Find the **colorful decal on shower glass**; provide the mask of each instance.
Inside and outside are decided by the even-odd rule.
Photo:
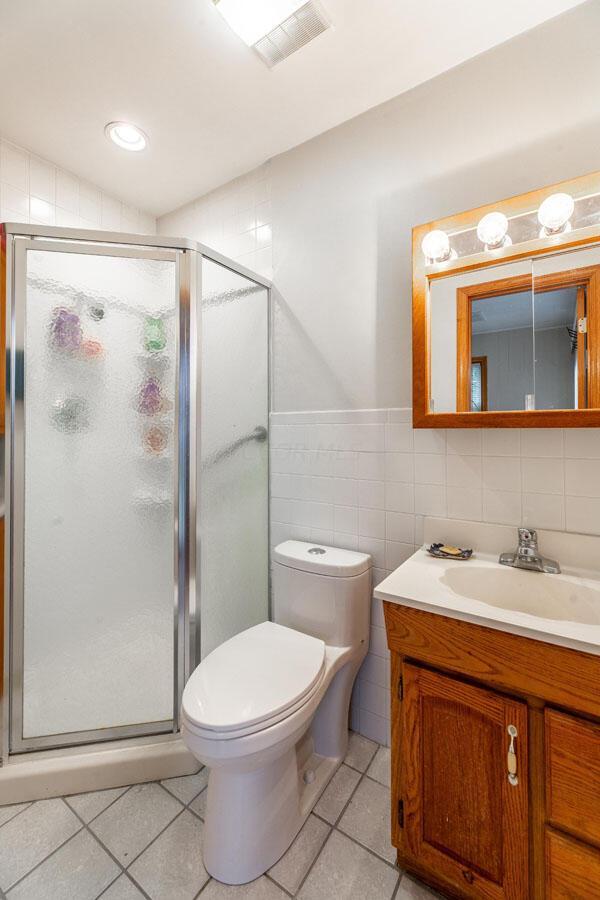
[[[85,339],[81,345],[81,351],[86,358],[100,358],[103,354],[103,346],[98,340]]]
[[[138,410],[142,415],[152,416],[157,414],[162,408],[162,394],[160,384],[154,376],[149,376],[144,382],[140,389],[138,401]]]
[[[149,316],[147,316],[145,322],[145,347],[148,352],[158,352],[162,350],[166,347],[167,340],[164,330],[164,325],[161,319]]]
[[[60,431],[69,434],[84,431],[89,425],[89,411],[87,402],[84,398],[76,396],[72,396],[60,400],[54,403],[51,416],[53,422],[56,428]]]
[[[168,432],[166,428],[154,425],[146,430],[144,437],[144,442],[147,449],[154,454],[160,454],[166,450],[168,442]]]
[[[72,311],[63,307],[58,307],[53,310],[50,327],[51,341],[56,348],[70,352],[78,350],[82,341],[82,330],[79,316]]]

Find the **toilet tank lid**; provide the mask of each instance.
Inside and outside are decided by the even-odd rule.
[[[273,551],[273,558],[275,562],[285,566],[307,572],[330,576],[345,577],[355,576],[365,572],[371,568],[372,561],[370,555],[358,552],[311,543],[289,540],[278,545]]]

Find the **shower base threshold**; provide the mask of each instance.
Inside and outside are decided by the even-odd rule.
[[[192,774],[199,770],[200,764],[186,748],[180,735],[170,735],[137,738],[49,751],[36,751],[10,756],[7,763],[0,768],[0,805],[9,804],[100,790]]]

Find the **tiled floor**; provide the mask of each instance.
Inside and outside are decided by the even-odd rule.
[[[352,733],[348,754],[288,852],[265,876],[240,887],[228,887],[210,878],[202,865],[201,848],[207,772],[166,781],[0,808],[0,899],[7,900],[146,900],[225,900],[244,897],[248,900],[284,900],[289,896],[309,900],[424,900],[437,896],[402,873],[394,865],[395,854],[389,842],[389,750]]]

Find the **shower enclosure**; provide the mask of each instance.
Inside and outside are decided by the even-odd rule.
[[[269,283],[203,246],[183,240],[14,225],[2,229],[2,286],[6,312],[4,616],[2,709],[0,754],[3,765],[22,754],[139,737],[178,734],[181,696],[186,679],[203,655],[236,632],[268,617],[268,331]]]

